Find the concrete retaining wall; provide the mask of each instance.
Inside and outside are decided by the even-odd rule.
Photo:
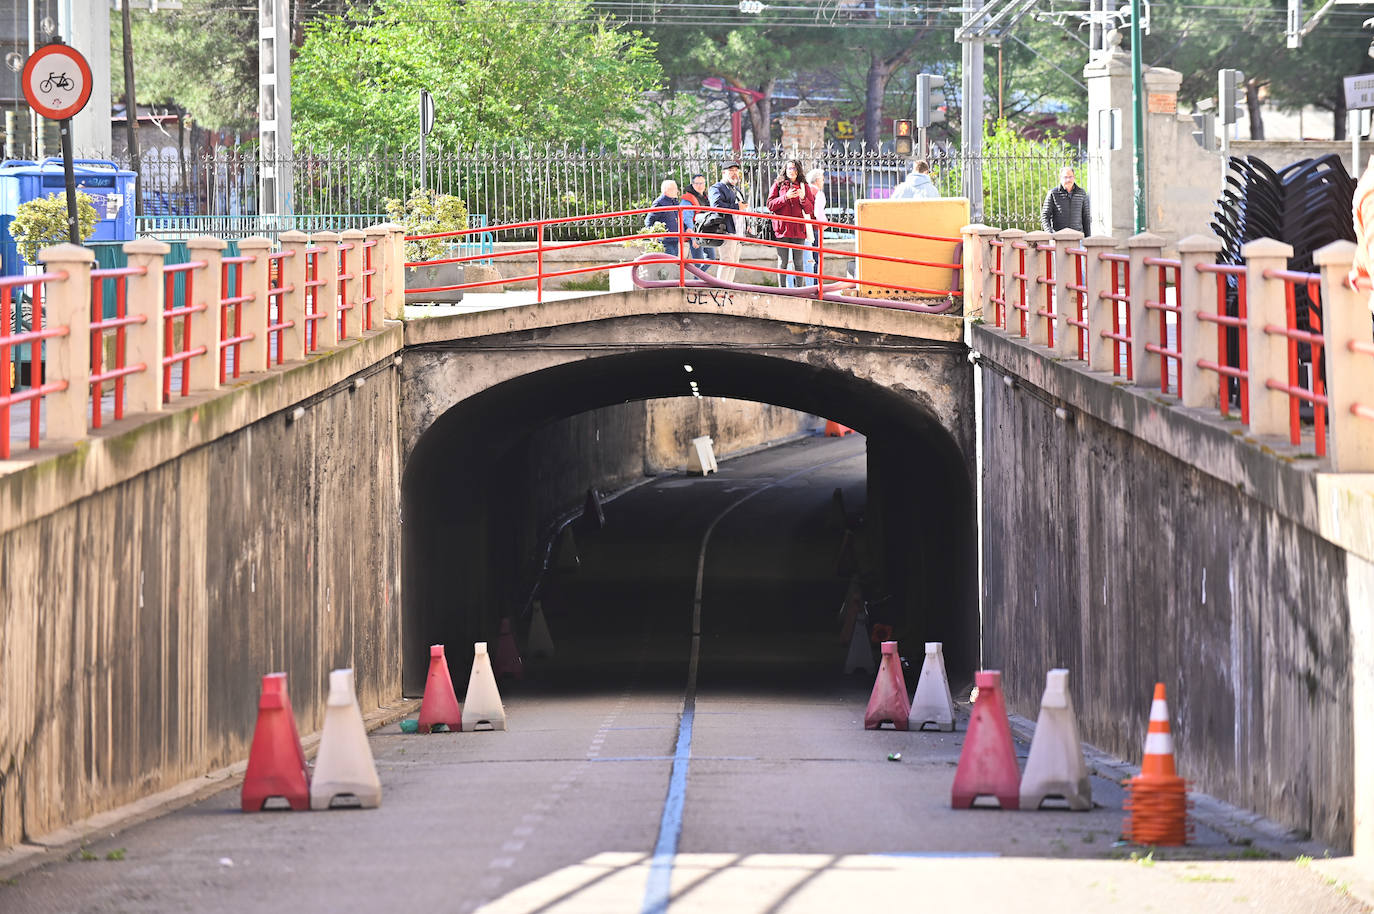
[[[1009,703],[1018,713],[1034,718],[1048,668],[1069,667],[1084,739],[1120,757],[1140,761],[1153,683],[1168,686],[1179,770],[1199,789],[1260,813],[1341,848],[1351,846],[1354,815],[1354,668],[1351,623],[1367,566],[1367,532],[1334,529],[1330,505],[1370,495],[1337,491],[1345,481],[1318,472],[1319,464],[1243,438],[1238,425],[1160,404],[1151,393],[1049,358],[986,327],[975,327],[972,345],[983,354],[983,630],[986,667],[1003,669]],[[1015,387],[1001,383],[1003,374],[1019,378]],[[1056,417],[1056,406],[1068,409],[1069,421]]]
[[[362,707],[367,711],[400,696],[397,374],[391,360],[402,339],[398,324],[386,330],[297,366],[258,376],[250,384],[152,416],[132,417],[49,459],[0,478],[0,646],[0,848],[32,838],[247,757],[262,673],[285,670],[301,733],[319,729],[330,669],[353,666]],[[307,407],[300,420],[286,420],[297,404]]]

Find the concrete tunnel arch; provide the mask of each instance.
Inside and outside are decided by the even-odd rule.
[[[869,520],[880,525],[890,587],[904,614],[925,640],[943,640],[951,678],[970,677],[979,660],[977,554],[972,429],[947,429],[918,391],[896,390],[836,368],[783,357],[723,349],[665,348],[619,353],[570,361],[503,381],[453,404],[420,435],[405,463],[402,480],[402,603],[403,683],[407,695],[422,693],[431,642],[464,646],[448,652],[456,677],[466,668],[469,644],[494,637],[501,616],[514,610],[534,571],[507,545],[521,540],[509,495],[521,487],[520,462],[507,459],[538,427],[595,409],[633,401],[690,395],[688,377],[698,380],[703,396],[758,401],[831,418],[867,435]]]

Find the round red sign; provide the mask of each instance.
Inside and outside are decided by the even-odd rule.
[[[77,50],[67,45],[53,43],[40,48],[30,56],[22,71],[21,82],[26,100],[35,111],[47,118],[57,121],[70,118],[84,108],[92,93],[92,73],[87,61]]]

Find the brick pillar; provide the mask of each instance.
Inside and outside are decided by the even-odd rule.
[[[166,255],[171,247],[162,241],[144,238],[126,242],[123,247],[129,267],[144,271],[128,277],[126,289],[127,315],[143,315],[146,319],[144,323],[129,325],[126,338],[126,361],[128,365],[143,364],[146,370],[125,377],[125,410],[130,413],[159,411],[163,408],[162,389],[162,360],[164,352],[164,335],[165,285],[163,269]]]
[[[1076,360],[1079,356],[1079,328],[1069,325],[1068,320],[1078,318],[1077,302],[1078,293],[1069,289],[1068,285],[1075,282],[1075,258],[1069,254],[1068,250],[1079,246],[1083,238],[1083,233],[1073,229],[1062,229],[1052,234],[1055,247],[1054,258],[1054,309],[1055,313],[1054,350],[1057,356]]]
[[[1042,231],[1030,231],[1023,237],[1027,245],[1026,294],[1031,311],[1029,319],[1028,337],[1032,344],[1044,347],[1050,346],[1050,330],[1052,319],[1036,313],[1042,311],[1053,312],[1053,288],[1047,281],[1046,254],[1037,248],[1051,240],[1052,234]]]
[[[311,237],[312,244],[320,249],[317,255],[317,278],[321,283],[316,289],[316,311],[324,316],[316,322],[317,348],[321,349],[338,347],[339,341],[339,314],[338,310],[339,296],[339,245],[341,240],[338,233],[323,231],[314,233]]]
[[[1219,404],[1219,380],[1217,374],[1197,367],[1200,360],[1218,362],[1218,325],[1197,319],[1200,313],[1218,314],[1219,308],[1216,274],[1198,272],[1198,265],[1214,263],[1223,245],[1215,236],[1191,235],[1180,240],[1178,246],[1181,264],[1177,296],[1181,311],[1178,328],[1181,358],[1180,381],[1182,405],[1186,407],[1216,409]]]
[[[281,322],[293,324],[281,331],[280,344],[283,361],[297,361],[305,358],[305,330],[307,257],[305,251],[309,242],[308,236],[302,232],[293,230],[280,234],[279,241],[281,250],[291,255],[283,258],[281,265],[282,286],[285,290],[280,297],[280,310]]]
[[[251,262],[243,264],[240,273],[242,295],[252,296],[250,300],[240,303],[243,333],[253,337],[241,344],[239,351],[243,372],[262,372],[270,367],[270,351],[268,327],[270,323],[270,305],[268,293],[270,286],[270,265],[268,259],[273,244],[267,237],[255,236],[240,241],[238,245],[241,255],[256,258]]]
[[[1137,386],[1159,388],[1161,381],[1161,357],[1146,350],[1146,345],[1152,343],[1162,347],[1166,342],[1159,332],[1160,312],[1146,308],[1145,301],[1157,299],[1159,268],[1145,265],[1146,258],[1162,258],[1164,240],[1160,236],[1148,233],[1141,233],[1128,238],[1127,245],[1130,258],[1129,279],[1131,294],[1130,308],[1132,336],[1131,355],[1134,382]]]
[[[1289,397],[1286,393],[1269,389],[1265,383],[1270,377],[1287,385],[1287,341],[1283,336],[1266,334],[1263,327],[1270,324],[1286,326],[1285,282],[1277,279],[1269,280],[1262,278],[1265,270],[1286,269],[1288,260],[1293,254],[1292,246],[1274,239],[1264,238],[1244,244],[1241,252],[1246,262],[1247,302],[1247,337],[1249,408],[1250,430],[1257,435],[1289,435]]]
[[[188,349],[204,346],[206,351],[203,355],[193,357],[183,363],[183,370],[189,372],[189,386],[192,391],[218,390],[220,386],[219,377],[221,331],[222,287],[222,258],[226,242],[221,239],[201,236],[189,239],[187,243],[189,258],[194,261],[204,261],[207,265],[189,273],[192,296],[187,305],[205,304],[205,311],[189,316],[190,331],[186,344]]]
[[[1116,364],[1115,342],[1102,336],[1103,331],[1112,332],[1116,331],[1115,302],[1102,298],[1102,294],[1111,292],[1111,263],[1100,259],[1099,254],[1116,250],[1116,241],[1113,237],[1095,235],[1082,238],[1081,245],[1087,252],[1084,269],[1086,295],[1087,351],[1090,370],[1112,373]]]
[[[80,439],[86,437],[91,396],[90,373],[90,326],[92,303],[91,273],[94,256],[90,249],[65,243],[41,250],[39,256],[47,271],[66,274],[66,279],[46,282],[44,290],[43,315],[34,310],[32,326],[52,328],[66,326],[69,331],[66,335],[45,339],[44,382],[67,381],[66,389],[46,396],[46,440],[51,441]],[[39,353],[40,344],[34,343],[33,352]]]

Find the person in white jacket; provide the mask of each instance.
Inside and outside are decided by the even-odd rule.
[[[890,199],[930,199],[939,198],[940,194],[929,174],[930,168],[929,163],[922,159],[914,162],[912,171],[905,178],[894,190]]]

